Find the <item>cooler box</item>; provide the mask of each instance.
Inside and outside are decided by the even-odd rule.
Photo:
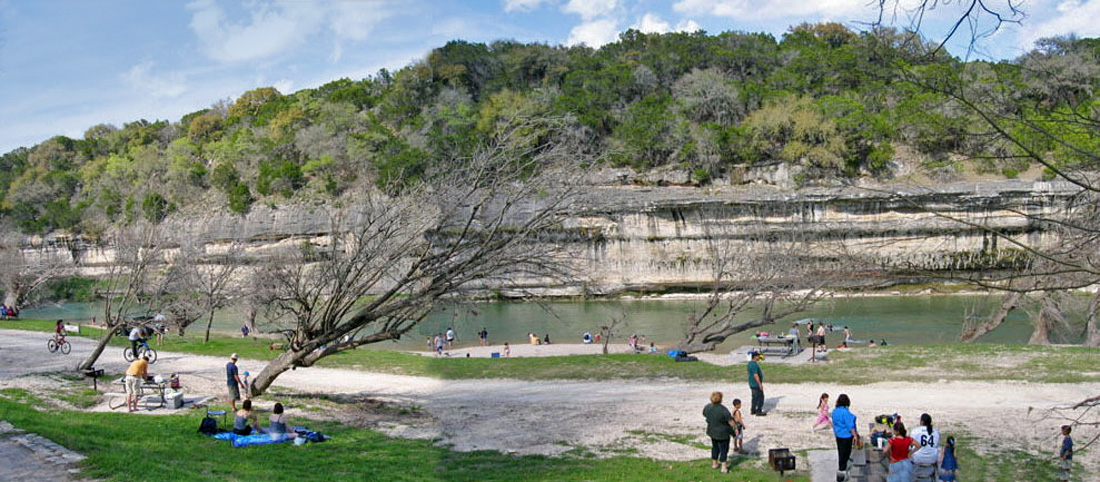
[[[491,358],[500,358],[500,353],[498,352],[492,352],[491,354]]]
[[[167,406],[174,409],[178,409],[182,408],[183,404],[183,392],[170,392],[165,394],[165,400]]]

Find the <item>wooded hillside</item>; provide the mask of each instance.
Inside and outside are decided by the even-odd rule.
[[[700,185],[743,166],[779,161],[800,165],[799,182],[889,174],[891,161],[904,149],[931,170],[953,170],[963,161],[976,170],[1013,177],[1030,166],[1018,156],[1021,149],[1043,153],[1060,164],[1073,165],[1100,151],[1100,136],[1074,117],[1096,117],[1096,90],[1100,85],[1100,39],[1057,38],[1041,41],[1033,51],[1014,60],[995,63],[956,60],[911,34],[890,30],[856,33],[836,23],[795,26],[779,40],[767,34],[737,32],[649,34],[631,31],[598,50],[501,41],[485,45],[454,40],[408,67],[359,80],[340,79],[322,86],[287,94],[265,86],[173,121],[135,121],[119,127],[101,124],[89,128],[81,140],[57,136],[33,147],[17,149],[0,157],[0,214],[27,234],[63,229],[94,237],[112,224],[127,224],[141,218],[157,221],[196,202],[243,214],[257,201],[277,203],[308,199],[333,199],[368,183],[393,190],[518,129],[530,143],[581,142],[607,165],[647,169],[660,166],[687,168]],[[1095,148],[1083,152],[1025,132],[1023,146],[977,130],[973,112],[940,91],[959,84],[980,95],[970,98],[991,104],[985,110],[1029,121],[1029,129],[1046,125]]]

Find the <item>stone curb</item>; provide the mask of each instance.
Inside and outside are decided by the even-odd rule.
[[[57,465],[65,465],[78,463],[86,458],[86,456],[68,449],[52,441],[34,433],[28,433],[13,426],[8,422],[0,420],[0,435],[7,437],[10,441],[21,445],[47,461]]]

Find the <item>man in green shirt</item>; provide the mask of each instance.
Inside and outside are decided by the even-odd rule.
[[[759,363],[761,353],[755,350],[752,354],[751,360],[748,364],[748,381],[752,396],[750,408],[750,414],[757,416],[765,416],[766,412],[763,411],[764,397],[763,386],[764,388],[764,378]]]

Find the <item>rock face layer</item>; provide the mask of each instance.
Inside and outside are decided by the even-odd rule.
[[[847,271],[850,277],[871,276],[880,279],[901,276],[910,269],[930,271],[964,268],[981,257],[1004,249],[1006,244],[982,227],[988,227],[1035,246],[1056,241],[1056,237],[1026,215],[1055,215],[1078,189],[1068,183],[1048,182],[1004,181],[950,185],[934,188],[897,187],[867,188],[816,188],[790,191],[756,188],[626,187],[587,187],[554,242],[562,243],[578,263],[578,275],[573,280],[526,280],[527,289],[551,295],[606,294],[627,290],[660,291],[701,287],[714,279],[713,247],[718,244],[735,251],[761,239],[799,238],[807,243],[804,258],[826,271]],[[289,205],[276,207],[257,206],[245,216],[215,214],[199,217],[172,217],[164,228],[175,237],[201,240],[211,254],[230,239],[247,239],[250,253],[258,255],[278,245],[324,239],[331,224],[320,206]],[[52,238],[29,244],[25,251],[30,256],[58,255],[74,259],[83,274],[93,276],[114,259],[112,247],[85,244],[73,239]],[[852,258],[861,258],[860,272],[852,272]]]

